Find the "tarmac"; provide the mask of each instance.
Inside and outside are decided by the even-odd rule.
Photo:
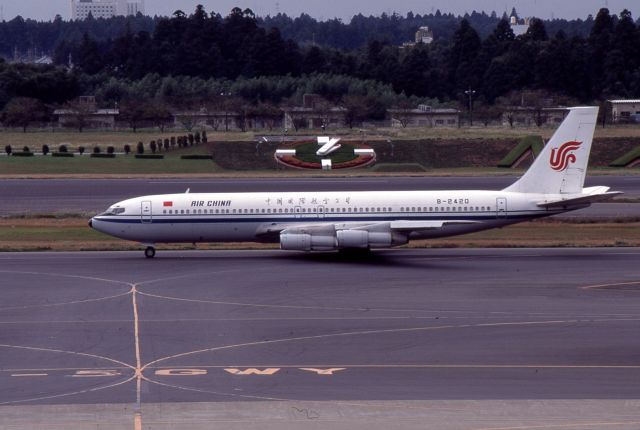
[[[384,177],[278,178],[243,178],[187,179],[172,178],[160,179],[7,179],[0,181],[0,197],[3,203],[0,209],[0,216],[24,214],[76,213],[97,213],[103,211],[113,203],[137,196],[157,194],[182,193],[189,189],[191,193],[204,192],[213,192],[312,191],[352,191],[436,190],[459,190],[463,189],[498,190],[506,187],[516,180],[516,176],[444,177]],[[612,190],[624,192],[623,198],[640,200],[640,175],[621,176],[597,176],[587,177],[585,186],[608,185]],[[640,216],[640,203],[601,203],[571,214],[571,216],[622,217]]]
[[[0,263],[0,429],[144,429],[275,428],[346,429],[420,428],[439,429],[639,429],[640,421],[640,248],[602,249],[468,249],[388,250],[360,256],[338,253],[303,254],[280,251],[160,251],[154,260],[146,260],[140,252],[52,253],[1,253]]]

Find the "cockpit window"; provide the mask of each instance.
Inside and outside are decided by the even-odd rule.
[[[100,215],[117,215],[121,214],[125,212],[125,208],[117,207],[110,207],[103,213]]]

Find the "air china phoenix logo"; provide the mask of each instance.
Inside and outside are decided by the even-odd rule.
[[[568,167],[570,163],[575,163],[576,157],[572,152],[578,149],[583,142],[570,141],[565,143],[558,148],[554,148],[551,153],[550,160],[550,165],[553,170],[560,171],[564,171]]]

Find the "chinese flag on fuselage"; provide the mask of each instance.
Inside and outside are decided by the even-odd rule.
[[[173,202],[171,201],[165,201],[163,204],[164,207],[171,207],[173,206]]]

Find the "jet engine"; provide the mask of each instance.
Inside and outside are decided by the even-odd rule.
[[[280,245],[281,249],[286,250],[313,251],[321,251],[336,250],[336,240],[335,236],[321,235],[315,235],[303,233],[280,233]]]
[[[280,234],[280,247],[284,250],[315,251],[326,251],[340,249],[357,249],[384,248],[406,244],[408,240],[407,236],[393,232],[373,232],[362,230],[345,229],[336,231],[335,236],[324,234],[294,233],[286,233],[284,232]]]

